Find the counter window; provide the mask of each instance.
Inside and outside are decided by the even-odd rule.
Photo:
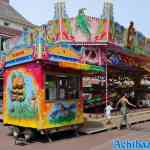
[[[46,77],[45,85],[46,91],[46,100],[49,101],[57,100],[74,99],[79,98],[79,87],[80,81],[79,77],[71,76],[61,75],[57,75],[55,76],[47,74]]]

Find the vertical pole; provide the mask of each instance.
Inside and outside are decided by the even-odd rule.
[[[0,35],[0,50],[2,50],[2,37]]]
[[[106,63],[105,76],[106,80],[105,78],[106,86],[106,98],[105,96],[106,100],[106,107],[108,103],[108,66],[106,61]]]

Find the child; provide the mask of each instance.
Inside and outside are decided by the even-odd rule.
[[[111,112],[114,108],[112,106],[112,102],[109,102],[107,106],[105,108],[105,115],[107,119],[107,124],[111,124]]]

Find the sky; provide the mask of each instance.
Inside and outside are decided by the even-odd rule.
[[[114,4],[114,18],[116,22],[118,22],[126,27],[128,27],[130,21],[134,21],[136,29],[141,32],[145,35],[150,37],[150,15],[149,17],[150,11],[150,0],[112,0]],[[52,19],[54,15],[54,2],[57,0],[10,0],[12,6],[18,10],[24,17],[34,24],[39,25],[44,24],[48,22],[48,20]],[[104,0],[66,0],[66,2],[67,14],[71,17],[76,16],[80,8],[87,8],[87,15],[91,16],[100,17],[102,13],[103,5]]]

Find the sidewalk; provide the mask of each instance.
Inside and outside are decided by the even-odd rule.
[[[86,114],[86,122],[84,126],[80,129],[80,132],[87,134],[90,134],[102,131],[111,129],[116,128],[119,126],[121,117],[120,114],[112,116],[112,124],[108,125],[107,124],[107,119],[104,117],[100,115],[101,116],[96,116],[98,115],[91,117],[91,115],[90,114]],[[129,124],[136,124],[142,122],[149,121],[150,119],[150,110],[147,109],[145,110],[134,112],[132,112],[128,113],[128,118]]]

